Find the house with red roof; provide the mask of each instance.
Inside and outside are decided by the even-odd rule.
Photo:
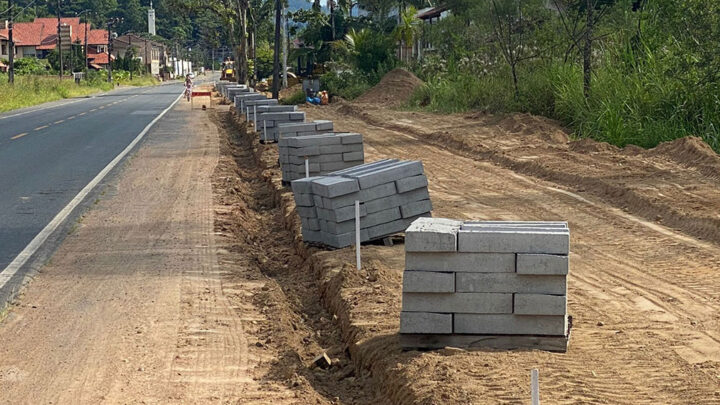
[[[58,18],[37,18],[31,22],[18,22],[13,25],[13,37],[15,45],[15,58],[29,57],[46,58],[49,52],[57,48],[58,42]],[[108,64],[107,44],[108,40],[108,33],[104,30],[92,29],[90,24],[81,23],[80,17],[60,18],[65,37],[70,39],[73,46],[84,46],[87,37],[88,62],[93,66],[99,69]],[[7,59],[9,55],[8,24],[0,25],[0,59]]]

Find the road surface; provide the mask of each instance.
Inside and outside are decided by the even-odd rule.
[[[121,89],[90,98],[69,100],[0,115],[0,309],[18,287],[32,265],[47,258],[47,250],[53,248],[59,238],[73,222],[81,210],[76,209],[65,218],[64,212],[55,222],[58,226],[56,232],[46,235],[50,240],[38,236],[89,183],[135,140],[142,131],[178,98],[183,88],[180,83],[153,87]]]

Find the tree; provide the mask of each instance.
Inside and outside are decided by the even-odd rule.
[[[409,6],[400,16],[400,21],[393,33],[394,38],[401,43],[400,52],[400,59],[404,61],[402,52],[406,48],[407,44],[412,44],[418,31],[420,21],[416,18],[417,12],[414,6]]]
[[[275,26],[274,49],[274,62],[273,73],[272,94],[272,98],[277,99],[279,98],[280,81],[280,58],[281,24],[282,2],[281,0],[275,0]]]

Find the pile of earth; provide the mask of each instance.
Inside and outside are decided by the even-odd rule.
[[[404,69],[398,68],[387,73],[378,84],[366,92],[354,101],[357,103],[370,104],[375,104],[387,106],[399,106],[408,102],[417,87],[424,83],[412,73]]]

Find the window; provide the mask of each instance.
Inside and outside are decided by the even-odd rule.
[[[8,54],[8,45],[3,43],[0,48],[0,54],[4,55]]]

